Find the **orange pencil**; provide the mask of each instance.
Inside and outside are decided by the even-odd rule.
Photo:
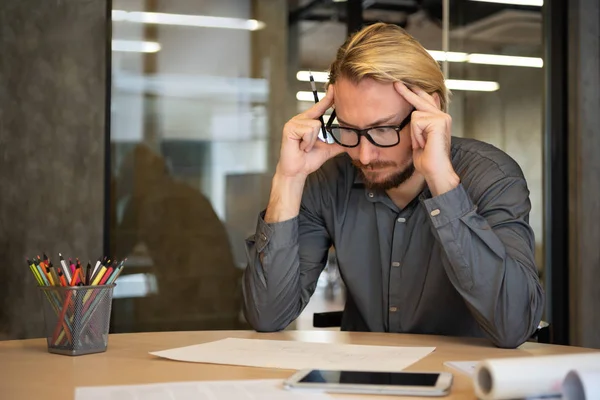
[[[66,334],[68,342],[72,344],[72,338],[69,327],[67,324],[65,316],[67,311],[70,307],[71,299],[70,292],[69,296],[63,306],[59,319],[52,336],[52,341],[56,346],[62,340],[63,334]],[[62,332],[60,331],[62,327]]]
[[[69,282],[69,286],[76,286],[77,284],[77,279],[78,281],[79,274],[75,272],[72,275],[71,281]]]
[[[75,266],[75,264],[71,264],[74,266],[73,268],[72,277],[70,285],[72,286],[76,286],[80,281],[80,280],[81,274],[80,276],[81,269],[80,264],[78,264]]]
[[[41,266],[44,270],[46,266],[46,265],[42,259],[41,259],[39,255],[37,256],[37,260],[35,260],[37,264]]]
[[[61,286],[67,286],[67,283],[66,279],[62,270],[59,270],[58,273],[58,275]]]

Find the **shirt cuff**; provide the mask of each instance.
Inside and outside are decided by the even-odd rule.
[[[270,249],[276,249],[288,247],[298,242],[298,216],[288,220],[274,223],[266,223],[264,220],[266,209],[259,214],[256,230],[254,238],[256,249],[260,254],[268,245]]]
[[[468,213],[477,209],[461,183],[457,187],[439,196],[421,200],[427,211],[430,219],[434,227],[438,228],[460,218]]]

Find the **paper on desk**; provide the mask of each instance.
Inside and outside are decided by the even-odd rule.
[[[479,362],[477,361],[448,361],[443,363],[444,365],[458,370],[471,377],[473,377],[477,366]]]
[[[317,392],[291,392],[283,389],[281,380],[249,380],[245,381],[215,381],[177,382],[154,384],[89,387],[76,387],[75,392],[75,400],[141,400],[237,400],[329,400],[333,397]]]
[[[236,365],[271,368],[294,369],[310,369],[359,370],[399,372],[434,351],[436,347],[402,347],[300,342],[291,341],[226,338],[218,341],[150,353],[156,356],[181,361]]]

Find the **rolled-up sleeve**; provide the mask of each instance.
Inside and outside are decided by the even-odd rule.
[[[331,240],[322,218],[318,214],[318,198],[313,197],[315,182],[308,181],[306,185],[299,216],[286,221],[268,224],[264,220],[264,210],[259,216],[255,234],[246,240],[246,247],[248,263],[244,273],[243,286],[244,310],[246,319],[256,331],[276,331],[284,329],[299,316],[315,290],[319,276],[325,267]]]
[[[453,285],[463,298],[481,327],[497,346],[513,348],[525,342],[533,333],[539,324],[543,310],[544,294],[540,284],[534,259],[534,234],[528,223],[530,204],[525,180],[518,177],[505,177],[490,185],[475,205],[462,185],[442,195],[421,200],[427,211],[431,228],[446,257],[443,262],[447,274]]]

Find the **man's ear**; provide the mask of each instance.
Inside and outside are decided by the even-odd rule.
[[[432,95],[432,96],[434,99],[438,109],[441,109],[441,103],[439,94],[436,92],[435,91]]]

